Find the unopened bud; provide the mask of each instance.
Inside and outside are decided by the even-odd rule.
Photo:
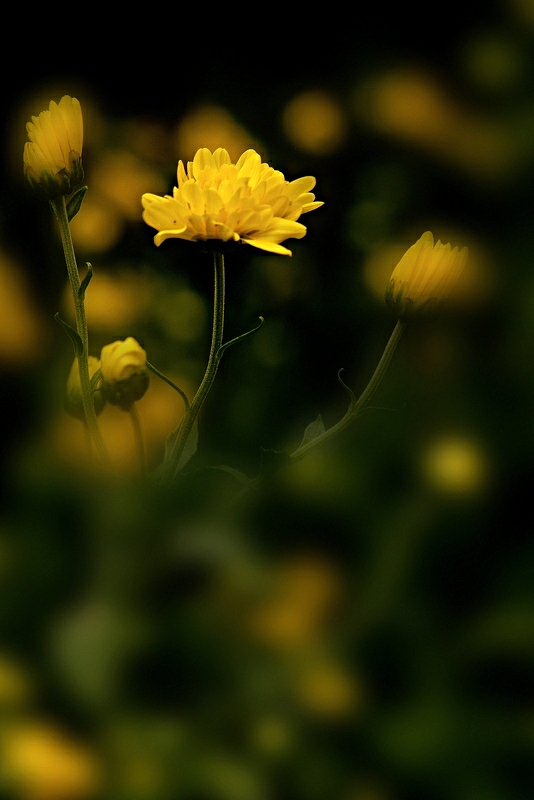
[[[78,360],[76,357],[73,362],[67,382],[65,398],[64,402],[65,410],[72,416],[82,421],[85,421],[85,413],[84,413]],[[100,414],[104,407],[106,401],[99,387],[92,394],[96,416]],[[89,375],[90,381],[100,368],[101,364],[99,359],[90,355],[88,359]]]
[[[146,365],[147,359],[146,352],[133,337],[129,337],[123,341],[119,340],[103,347],[101,353],[102,389],[105,397],[110,404],[118,406],[125,410],[129,410],[134,402],[144,396],[149,384],[149,373]]]
[[[52,200],[62,195],[70,195],[82,183],[84,175],[81,157],[83,141],[83,124],[82,113],[79,101],[67,95],[60,100],[59,104],[51,100],[48,110],[43,111],[37,116],[32,116],[32,121],[26,124],[29,140],[25,145],[23,158],[25,178],[34,192],[43,199]]]
[[[460,250],[456,247],[452,250],[450,244],[435,243],[432,232],[425,232],[416,243],[409,248],[395,267],[385,293],[386,305],[399,317],[408,317],[433,308],[439,303],[446,299],[459,277],[465,265],[469,249],[465,247]]]

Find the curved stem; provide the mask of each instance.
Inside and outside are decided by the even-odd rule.
[[[62,196],[53,201],[57,214],[62,244],[70,283],[73,295],[77,331],[81,339],[82,345],[82,351],[77,355],[79,367],[80,381],[83,405],[87,426],[101,458],[109,466],[111,462],[96,417],[91,389],[88,364],[88,333],[84,303],[84,292],[80,290],[81,284],[72,241],[64,196]]]
[[[186,411],[189,407],[189,400],[185,392],[166,376],[151,364],[147,360],[146,365],[149,370],[150,370],[165,382],[179,394],[183,400]]]
[[[214,308],[211,347],[208,362],[204,376],[195,396],[185,413],[177,435],[170,463],[169,476],[174,477],[179,469],[180,460],[188,438],[201,408],[213,384],[220,360],[224,325],[225,281],[224,255],[219,252],[214,252]]]
[[[315,447],[335,437],[351,424],[363,411],[381,382],[387,370],[401,336],[406,326],[405,322],[399,319],[394,329],[376,368],[367,386],[360,396],[357,401],[352,401],[344,417],[337,423],[320,435],[299,447],[290,455],[291,463],[298,461]]]
[[[129,412],[132,422],[137,453],[138,457],[141,477],[146,475],[146,462],[144,445],[141,426],[138,412],[135,403],[133,403],[129,410]]]
[[[407,324],[399,319],[393,331],[377,366],[367,386],[357,400],[351,403],[347,412],[341,420],[322,434],[296,449],[290,456],[293,463],[301,459],[314,447],[327,441],[340,433],[351,424],[363,411],[383,379],[401,336]]]

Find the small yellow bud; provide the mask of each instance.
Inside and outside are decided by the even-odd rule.
[[[103,382],[102,387],[104,395],[110,404],[118,406],[125,410],[129,410],[134,402],[140,399],[145,393],[149,384],[149,375],[147,367],[147,353],[132,336],[123,341],[117,341],[103,347],[101,353],[101,369]]]
[[[85,417],[83,405],[78,361],[76,357],[73,362],[67,382],[65,399],[64,403],[66,411],[72,416],[82,421],[85,421]],[[93,391],[93,398],[96,415],[99,415],[105,406],[106,401],[100,389]],[[92,356],[88,356],[89,378],[92,379],[95,374],[101,367],[101,363],[99,359]]]
[[[439,240],[435,245],[433,234],[427,230],[418,241],[407,250],[395,268],[385,292],[385,302],[397,317],[408,317],[434,308],[437,304],[446,299],[465,266],[469,249],[465,247],[460,250],[456,247],[452,250],[450,244],[443,245]]]
[[[32,189],[43,199],[51,200],[62,195],[69,195],[82,183],[84,175],[81,157],[83,141],[83,123],[81,107],[77,99],[67,95],[62,97],[59,104],[51,100],[48,110],[42,111],[38,117],[34,116],[26,125],[29,140],[25,145],[23,158],[25,178]]]

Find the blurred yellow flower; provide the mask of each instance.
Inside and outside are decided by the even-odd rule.
[[[432,308],[447,297],[462,272],[468,256],[468,247],[458,250],[458,246],[452,249],[450,244],[443,245],[439,240],[435,245],[433,234],[427,230],[418,241],[407,250],[393,271],[385,295],[386,304],[400,318]]]
[[[29,141],[25,144],[23,157],[25,177],[32,189],[42,197],[49,200],[62,195],[70,195],[82,181],[84,176],[81,158],[83,141],[83,123],[81,107],[77,99],[67,95],[62,97],[59,104],[51,100],[48,110],[42,111],[38,117],[34,116],[26,125]]]
[[[253,636],[270,646],[283,651],[295,651],[307,646],[319,637],[327,626],[332,612],[340,598],[341,577],[336,566],[322,557],[311,554],[298,554],[274,568],[272,576],[272,582],[266,595],[260,603],[252,608],[249,615],[249,626]]]
[[[295,96],[286,107],[283,114],[283,124],[286,135],[293,144],[305,151],[317,155],[326,155],[335,152],[342,145],[347,133],[347,124],[341,106],[331,94],[318,90],[313,90],[301,93]]]
[[[251,148],[242,154],[236,164],[232,164],[227,150],[220,148],[212,152],[206,148],[200,148],[195,155],[193,162],[188,162],[186,170],[182,161],[178,163],[178,187],[173,188],[173,197],[143,194],[143,220],[158,231],[153,240],[158,247],[167,238],[178,238],[191,241],[216,239],[222,242],[244,242],[260,249],[279,254],[291,255],[291,251],[281,246],[281,242],[288,238],[303,238],[307,228],[296,220],[302,215],[323,205],[311,192],[316,182],[314,177],[304,177],[288,182],[282,173],[262,162],[259,154]]]
[[[102,390],[106,399],[113,405],[119,406],[125,410],[129,410],[134,402],[140,399],[146,392],[149,382],[149,376],[146,364],[147,360],[147,353],[132,336],[123,341],[117,341],[103,347],[101,353]]]
[[[65,399],[64,403],[66,411],[72,416],[82,421],[85,420],[80,379],[78,358],[75,358],[72,365],[67,382]],[[101,390],[93,391],[93,397],[96,415],[100,414],[106,402]],[[100,368],[101,364],[99,359],[90,355],[88,358],[89,376],[91,380],[95,374]]]
[[[136,404],[143,436],[148,465],[158,466],[163,457],[165,439],[169,432],[177,426],[183,416],[184,404],[178,393],[162,380],[157,377],[150,381],[150,389]],[[83,474],[91,476],[100,475],[100,466],[96,460],[87,458],[87,443],[83,428],[78,421],[66,414],[57,414],[48,431],[48,437],[44,444],[50,457],[59,459],[62,466],[76,474]],[[137,474],[139,469],[139,457],[132,434],[132,425],[128,415],[119,407],[107,403],[99,417],[99,426],[114,466],[120,475]],[[168,376],[176,383],[184,388],[187,394],[193,396],[196,387],[185,375],[172,373]],[[0,652],[0,711],[1,707],[1,671],[2,665]]]
[[[491,483],[491,466],[489,457],[482,443],[468,436],[448,434],[440,436],[426,445],[421,458],[421,474],[426,484],[435,491],[448,496],[464,496],[475,495],[487,488]]]
[[[5,726],[0,736],[2,763],[1,770],[3,782],[15,791],[11,796],[27,800],[84,800],[95,796],[101,787],[102,770],[96,756],[90,748],[69,738],[65,733],[49,723],[36,719],[31,719]]]
[[[331,657],[310,654],[302,664],[296,678],[296,693],[301,705],[315,716],[334,719],[343,717],[354,713],[363,702],[363,688],[352,674]]]

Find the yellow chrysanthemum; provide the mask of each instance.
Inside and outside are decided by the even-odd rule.
[[[452,250],[450,244],[443,245],[439,240],[435,245],[433,234],[427,230],[417,242],[408,249],[394,269],[385,294],[386,305],[399,317],[408,316],[433,307],[438,303],[447,298],[464,267],[468,256],[468,247],[463,247],[460,251],[457,246]]]
[[[71,194],[82,181],[84,176],[81,158],[83,142],[83,121],[80,103],[77,99],[66,95],[57,103],[51,100],[48,110],[42,111],[38,117],[33,116],[26,126],[29,140],[25,145],[23,159],[25,177],[32,189],[41,196],[49,200],[59,196]]]
[[[153,241],[159,246],[166,238],[177,238],[193,241],[214,239],[223,242],[244,242],[260,249],[279,254],[291,255],[291,251],[279,244],[287,238],[303,238],[307,228],[297,221],[301,214],[314,210],[322,205],[311,192],[316,182],[314,177],[304,177],[288,182],[282,173],[262,162],[259,154],[251,148],[242,154],[236,164],[232,164],[228,153],[223,147],[212,152],[206,148],[200,148],[195,155],[193,162],[188,162],[186,170],[182,161],[178,162],[178,186],[174,188],[172,197],[144,194],[142,198],[144,221],[158,231]]]

